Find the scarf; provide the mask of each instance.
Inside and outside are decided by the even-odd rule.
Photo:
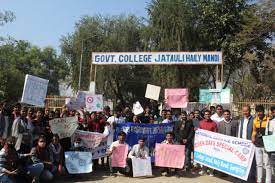
[[[36,150],[37,158],[41,160],[42,161],[47,161],[47,152],[46,147],[43,148],[38,146],[37,145]]]

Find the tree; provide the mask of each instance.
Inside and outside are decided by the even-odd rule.
[[[52,94],[59,95],[59,81],[65,79],[67,74],[66,70],[67,65],[63,58],[56,56],[55,50],[51,48],[47,48],[41,49],[35,46],[33,46],[28,42],[24,41],[20,41],[8,40],[4,45],[0,46],[0,79],[1,83],[0,88],[0,99],[4,99],[11,102],[17,102],[22,95],[23,87],[24,83],[25,75],[28,74],[34,75],[49,80],[48,95],[54,95]]]

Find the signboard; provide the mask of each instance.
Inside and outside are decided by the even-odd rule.
[[[198,163],[217,170],[233,176],[243,180],[247,180],[250,170],[254,155],[255,150],[255,146],[253,145],[251,141],[221,134],[200,129],[195,131],[194,154],[194,161]]]
[[[188,89],[180,88],[182,89],[165,89],[165,102],[168,108],[186,108],[188,104],[188,98],[189,94],[188,93]]]
[[[221,89],[223,90],[217,89],[200,89],[200,96],[199,94],[200,103],[205,104],[227,104],[231,102],[231,98],[230,89]]]
[[[156,150],[155,157],[155,165],[160,167],[164,167],[177,168],[182,169],[184,165],[185,157],[185,147],[184,145],[180,145],[162,144],[156,144],[156,147],[155,152]]]
[[[93,112],[96,111],[103,111],[103,96],[101,95],[95,95],[87,94],[86,97],[86,107],[87,111]]]
[[[65,165],[67,169],[70,174],[75,174],[88,173],[92,172],[92,156],[91,152],[87,152],[71,151],[67,151],[69,152],[65,152]]]
[[[146,92],[145,94],[145,98],[147,98],[152,99],[157,101],[159,100],[159,96],[161,88],[160,86],[150,85],[152,84],[147,84]]]
[[[46,80],[35,76],[29,75],[28,74],[25,76],[25,80],[23,92],[21,102],[24,103],[33,105],[38,106],[44,106],[44,103],[47,92],[48,84],[49,80]]]
[[[212,51],[214,52],[96,52],[92,53],[92,63],[99,65],[110,65],[114,64],[131,65],[129,64],[136,65],[147,65],[156,64],[154,65],[176,64],[199,65],[199,64],[216,65],[222,64],[222,52]]]
[[[77,128],[78,126],[78,121],[76,117],[69,117],[67,118],[56,118],[52,120],[49,121],[49,125],[50,125],[52,133],[54,134],[58,134],[61,140],[63,138],[71,137]]]

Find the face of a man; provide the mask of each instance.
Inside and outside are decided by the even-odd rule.
[[[172,119],[172,115],[171,112],[167,112],[166,116],[168,120],[169,119]]]
[[[258,110],[257,115],[260,119],[263,119],[264,117],[264,112],[263,111],[259,111]]]
[[[210,119],[210,113],[209,112],[205,112],[204,117],[207,121],[208,120]]]
[[[173,138],[173,135],[169,134],[166,135],[166,139],[168,142],[172,142]]]
[[[243,112],[243,116],[247,117],[247,118],[250,116],[250,112],[248,107],[244,106],[246,107],[243,107],[242,112]]]
[[[20,114],[22,117],[26,117],[27,115],[27,111],[23,109],[22,109],[20,113]]]
[[[118,139],[120,142],[124,142],[125,140],[125,135],[120,135],[119,134]]]
[[[194,116],[197,120],[200,116],[200,115],[199,111],[195,111],[194,114]]]
[[[161,114],[164,119],[166,118],[166,111],[162,111],[162,114]]]
[[[272,110],[271,112],[272,118],[275,118],[275,110]]]
[[[226,121],[229,121],[231,117],[230,113],[228,112],[224,112],[223,114]]]
[[[139,140],[138,143],[140,146],[140,147],[144,147],[145,143],[143,140]]]
[[[223,110],[222,109],[221,107],[217,107],[216,111],[218,115],[222,115]]]
[[[181,114],[181,119],[183,120],[187,120],[187,115],[183,114]]]

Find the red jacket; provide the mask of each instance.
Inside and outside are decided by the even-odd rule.
[[[208,120],[204,119],[200,121],[199,126],[200,129],[203,129],[208,131],[217,132],[217,124],[213,121],[210,119]]]

